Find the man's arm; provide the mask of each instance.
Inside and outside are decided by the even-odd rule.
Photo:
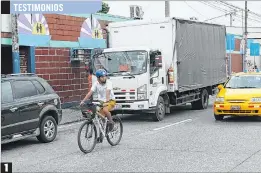
[[[111,91],[113,88],[112,89],[112,84],[110,81],[107,85],[106,94],[106,101],[107,103],[110,99],[110,95]]]
[[[93,92],[94,91],[90,90],[82,101],[83,102],[87,100],[92,96]]]
[[[92,95],[94,91],[95,93],[96,89],[96,84],[94,84],[91,88],[91,89],[87,94],[83,100],[81,101],[80,105],[84,104],[84,101],[88,100]]]

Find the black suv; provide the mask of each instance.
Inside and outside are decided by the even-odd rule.
[[[1,84],[1,90],[2,88],[1,97],[1,142],[2,144],[24,139],[28,137],[37,137],[38,140],[45,143],[53,141],[56,137],[57,133],[57,126],[60,122],[62,117],[62,112],[60,99],[51,86],[43,79],[34,74],[14,74],[10,75],[2,75]]]

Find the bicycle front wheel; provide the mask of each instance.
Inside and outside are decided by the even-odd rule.
[[[85,121],[81,126],[78,132],[78,145],[81,151],[86,154],[87,153],[89,153],[94,149],[97,142],[97,130],[95,126],[92,121]]]
[[[113,130],[109,132],[107,132],[107,136],[106,137],[108,142],[111,146],[115,146],[118,145],[121,140],[123,133],[123,127],[122,122],[120,118],[116,116],[113,116],[113,121],[115,122]]]

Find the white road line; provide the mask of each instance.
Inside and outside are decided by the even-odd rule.
[[[78,125],[84,123],[82,122],[76,122],[78,123],[74,123],[66,125],[62,125],[58,127],[58,129],[62,129],[67,128],[69,127]]]
[[[184,123],[189,122],[193,121],[191,120],[193,119],[188,119],[186,120],[185,120],[171,124],[158,128],[152,129],[155,131],[159,130],[173,126]]]

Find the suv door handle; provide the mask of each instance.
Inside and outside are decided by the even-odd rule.
[[[13,108],[11,108],[10,111],[14,112],[19,108],[15,107]]]
[[[44,105],[44,103],[42,102],[38,102],[38,104],[40,107]]]

